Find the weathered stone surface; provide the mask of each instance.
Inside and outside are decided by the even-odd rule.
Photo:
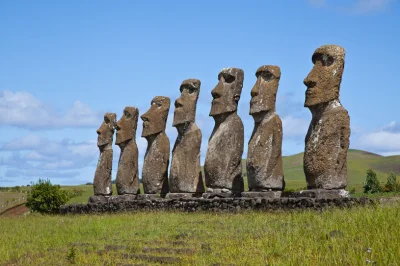
[[[196,198],[201,197],[201,193],[168,193],[165,198],[168,199],[179,199]]]
[[[89,197],[88,202],[93,204],[102,203],[108,203],[108,201],[110,197],[108,196],[98,196],[97,195]]]
[[[241,195],[242,197],[247,198],[269,198],[271,199],[276,198],[280,198],[282,193],[281,191],[275,191],[257,192],[259,191],[252,192],[248,191],[250,192],[242,192]]]
[[[106,113],[104,116],[104,121],[96,132],[97,132],[98,136],[98,140],[97,145],[100,151],[100,154],[94,178],[93,186],[94,190],[94,195],[112,195],[112,182],[111,178],[112,168],[112,163],[113,153],[112,146],[114,130],[114,124],[116,120],[116,113]]]
[[[124,194],[126,195],[110,196],[90,196],[88,202],[92,204],[104,204],[117,203],[126,201],[130,201],[138,199],[136,194]]]
[[[297,198],[302,197],[315,198],[320,199],[327,198],[331,199],[340,198],[349,198],[351,194],[347,191],[343,189],[334,189],[330,190],[320,189],[313,189],[309,190],[303,190],[298,192],[294,192],[287,196]]]
[[[306,97],[304,106],[309,108],[312,114],[312,119],[305,139],[304,170],[306,177],[308,189],[341,189],[347,187],[347,151],[349,146],[350,130],[350,119],[347,111],[341,104],[339,100],[339,90],[344,68],[344,63],[345,51],[342,47],[335,45],[326,45],[318,48],[314,53],[312,59],[314,66],[309,75],[305,78],[304,83],[307,87],[306,93]]]
[[[281,75],[279,66],[266,65],[259,68],[256,72],[257,80],[251,91],[250,112],[254,120],[254,129],[248,145],[248,150],[246,163],[248,180],[249,187],[249,191],[283,190],[285,186],[283,170],[282,153],[282,136],[283,138],[282,122],[275,110],[276,96]]]
[[[121,150],[116,178],[116,186],[118,195],[133,194],[140,194],[140,185],[138,173],[138,148],[136,142],[136,134],[139,112],[137,108],[133,107],[126,107],[123,112],[123,115],[116,124],[116,142],[115,144],[119,146]]]
[[[243,124],[240,118],[237,114],[237,107],[240,97],[243,85],[244,74],[243,70],[236,68],[225,68],[218,75],[219,82],[211,92],[213,99],[210,114],[215,119],[215,125],[209,140],[204,166],[206,186],[210,188],[224,188],[233,192],[234,194],[242,192],[244,188],[241,165],[244,141],[244,131]]]
[[[143,126],[142,137],[146,137],[148,144],[144,160],[142,171],[142,178],[144,193],[147,194],[160,194],[164,195],[169,192],[168,181],[168,171],[170,148],[170,143],[165,131],[166,123],[170,106],[170,101],[169,97],[157,96],[152,100],[150,109],[140,117],[143,121]]]
[[[230,212],[234,213],[253,210],[273,212],[273,211],[292,210],[304,210],[308,209],[317,210],[327,210],[334,207],[345,208],[350,208],[356,206],[375,205],[380,203],[377,201],[366,197],[356,198],[333,198],[335,199],[323,198],[319,199],[315,198],[302,198],[280,198],[276,199],[260,198],[219,198],[207,199],[201,198],[165,199],[159,198],[149,199],[123,200],[111,201],[107,203],[87,204],[76,204],[64,205],[60,207],[60,214],[76,214],[99,213],[124,212],[129,211],[135,212],[140,211],[173,211],[194,212],[198,211],[205,212]],[[143,194],[137,196],[143,196]]]
[[[161,199],[162,197],[158,194],[139,194],[137,197],[138,200],[152,200]]]
[[[201,131],[195,123],[196,106],[199,95],[201,82],[196,79],[189,79],[182,82],[180,89],[181,95],[175,102],[174,120],[173,125],[177,128],[178,134],[172,153],[172,157],[169,180],[169,188],[171,193],[199,193],[204,192],[204,186],[202,178],[200,160],[200,151],[202,136]]]

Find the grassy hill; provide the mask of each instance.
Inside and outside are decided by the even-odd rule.
[[[357,191],[361,192],[362,184],[365,180],[366,173],[367,169],[372,168],[377,174],[379,179],[384,183],[390,171],[392,171],[398,176],[400,176],[400,156],[383,156],[365,151],[353,149],[349,149],[347,158],[348,162],[348,180],[349,182],[348,189],[356,188]],[[296,189],[302,188],[306,186],[305,177],[303,170],[303,152],[289,156],[283,156],[284,175],[287,184],[287,188]],[[246,161],[244,158],[242,161],[243,176],[247,178],[246,169]]]
[[[347,188],[349,190],[355,188],[357,192],[362,192],[362,186],[365,179],[367,169],[372,168],[377,174],[381,182],[386,182],[386,178],[391,170],[400,178],[400,156],[387,156],[387,157],[361,150],[350,149],[348,152],[348,172],[349,184]],[[303,170],[303,153],[283,157],[284,172],[287,189],[297,189],[305,188],[306,186],[305,176]],[[93,188],[89,185],[77,186],[82,189],[83,193],[81,196],[71,199],[70,203],[86,203],[89,196],[93,195]],[[246,159],[243,159],[242,164],[243,174],[245,181],[245,190],[247,190]],[[113,186],[113,194],[116,195],[115,183]],[[141,193],[143,193],[143,189],[141,185]],[[73,187],[63,187],[72,189]]]
[[[348,162],[348,173],[349,189],[354,188],[358,189],[362,187],[362,184],[365,180],[366,173],[367,169],[372,168],[377,174],[379,179],[384,183],[390,171],[393,171],[396,175],[400,175],[400,156],[387,156],[387,157],[361,150],[349,149],[347,158]],[[291,156],[283,156],[284,174],[286,180],[300,182],[305,180],[303,169],[303,153],[299,153]]]

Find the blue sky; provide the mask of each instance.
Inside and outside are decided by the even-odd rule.
[[[311,117],[309,110],[303,107],[306,88],[302,82],[312,67],[311,56],[316,48],[325,44],[338,44],[346,49],[346,62],[341,89],[340,100],[351,116],[351,148],[361,149],[385,155],[400,154],[400,125],[398,107],[400,95],[396,70],[400,61],[399,51],[400,43],[400,4],[398,0],[366,0],[196,1],[106,1],[99,0],[83,1],[40,1],[0,1],[0,186],[24,185],[41,178],[50,178],[54,184],[80,184],[92,181],[99,153],[96,143],[98,128],[105,112],[115,112],[118,120],[125,106],[137,106],[141,115],[148,110],[152,98],[157,95],[170,97],[172,103],[179,97],[179,86],[184,79],[197,78],[202,82],[197,111],[197,122],[203,133],[201,154],[203,163],[214,122],[209,115],[212,88],[216,85],[218,72],[225,67],[239,67],[245,71],[244,85],[238,111],[245,125],[245,158],[249,139],[253,128],[253,120],[249,113],[250,90],[256,80],[255,72],[259,66],[270,64],[280,66],[282,74],[277,99],[277,111],[283,121],[283,156],[303,152],[304,139]],[[140,169],[147,143],[141,136],[142,124],[139,120],[137,136]],[[173,147],[176,137],[176,129],[172,127],[173,109],[171,105],[166,131]],[[114,145],[114,179],[120,149]]]

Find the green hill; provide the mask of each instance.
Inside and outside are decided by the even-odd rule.
[[[383,156],[365,151],[353,149],[348,149],[348,174],[349,184],[347,188],[348,189],[356,188],[357,191],[361,192],[362,184],[365,180],[366,173],[367,169],[372,168],[377,174],[381,182],[386,182],[386,178],[391,170],[398,176],[400,176],[400,156]],[[303,170],[303,152],[289,156],[283,156],[283,161],[285,180],[287,184],[287,188],[297,189],[306,187],[305,176]],[[246,181],[246,160],[243,159],[242,164],[243,174]]]
[[[362,192],[362,185],[365,180],[366,172],[371,167],[377,174],[381,182],[385,182],[390,171],[393,171],[400,178],[400,156],[387,156],[387,157],[361,150],[350,149],[348,152],[348,172],[349,184],[346,189],[349,190],[355,188],[357,192]],[[306,187],[305,177],[303,171],[303,153],[299,153],[291,156],[283,156],[284,173],[287,189],[301,189]],[[63,187],[67,189],[72,189],[77,187],[83,190],[83,194],[81,196],[73,198],[69,203],[86,203],[89,196],[93,195],[93,190],[92,185],[82,185],[80,186]],[[243,159],[242,164],[243,174],[245,182],[245,190],[247,191],[246,159]],[[116,189],[114,183],[113,188],[114,195],[116,195]],[[141,193],[143,193],[143,189],[141,186]]]

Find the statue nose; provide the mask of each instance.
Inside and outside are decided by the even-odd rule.
[[[315,70],[316,69],[312,69],[310,73],[308,75],[304,80],[303,82],[307,87],[311,88],[315,86],[316,85],[316,81],[314,81],[318,78],[316,76],[317,74]]]
[[[304,84],[309,88],[311,88],[315,86],[316,84],[317,83],[308,77],[304,80]]]
[[[256,87],[253,87],[252,91],[251,89],[251,96],[252,98],[258,96],[259,95],[258,91]]]
[[[181,101],[179,97],[175,102],[175,108],[182,107],[183,107],[182,101]]]
[[[98,130],[100,129],[96,130],[96,132],[99,136],[101,134],[100,130]]]
[[[121,129],[118,121],[116,124],[115,122],[115,126],[114,126],[117,131]]]

